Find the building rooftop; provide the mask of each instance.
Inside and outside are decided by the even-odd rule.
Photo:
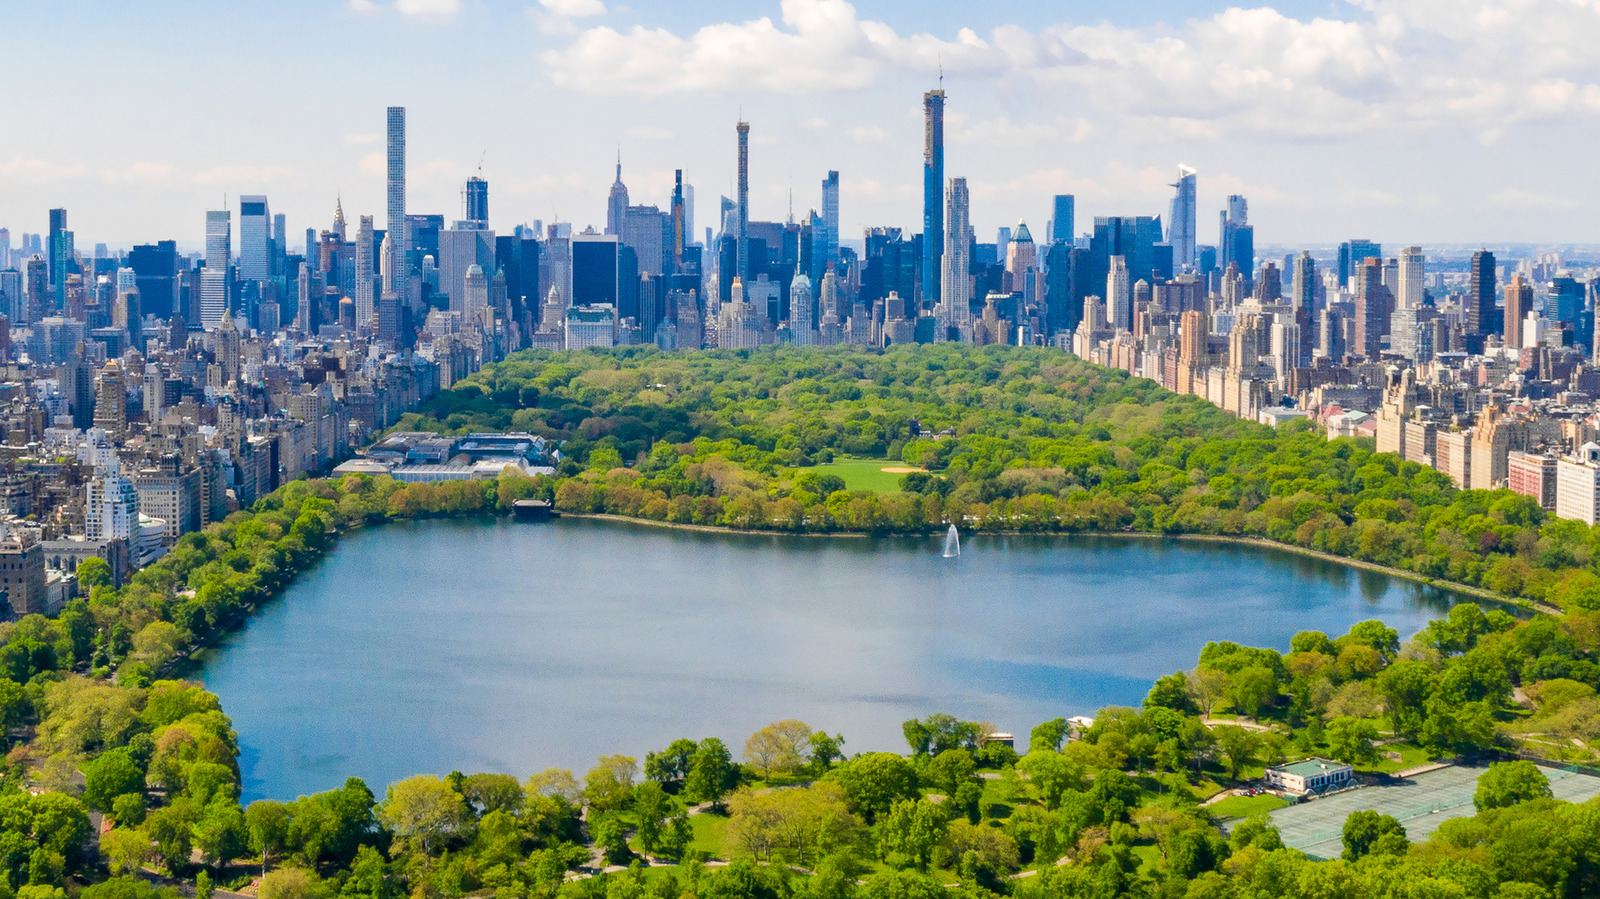
[[[1345,763],[1318,758],[1314,758],[1275,767],[1275,770],[1301,777],[1309,777],[1324,773],[1351,768]]]

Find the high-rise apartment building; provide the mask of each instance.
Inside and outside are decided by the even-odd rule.
[[[1229,195],[1226,209],[1222,212],[1218,248],[1219,266],[1225,270],[1231,264],[1247,279],[1251,278],[1255,270],[1253,229],[1248,222],[1248,209],[1246,197],[1238,195]],[[1246,291],[1253,290],[1253,285],[1247,282]]]
[[[740,120],[737,124],[738,147],[737,249],[736,275],[742,283],[749,283],[749,186],[748,175],[749,123]]]
[[[207,331],[215,328],[228,313],[229,278],[228,273],[231,257],[231,212],[227,210],[215,210],[206,212],[206,249],[205,266],[201,272],[200,311],[202,325]]]
[[[1170,207],[1170,217],[1168,225],[1167,242],[1172,248],[1174,269],[1193,271],[1196,261],[1197,185],[1197,171],[1187,165],[1179,165],[1179,180],[1172,186],[1176,191]]]
[[[47,251],[50,292],[53,308],[43,314],[51,314],[65,308],[66,276],[77,271],[77,266],[73,232],[67,229],[67,210],[63,208],[49,209],[49,227]]]
[[[1520,274],[1516,274],[1507,288],[1504,306],[1504,347],[1517,350],[1524,346],[1523,334],[1524,320],[1532,308],[1534,296],[1532,285],[1525,282]]]
[[[1112,328],[1122,330],[1132,330],[1131,288],[1128,269],[1125,258],[1121,256],[1113,256],[1110,260],[1106,289],[1106,302],[1108,323]]]
[[[942,311],[937,338],[941,340],[953,339],[966,341],[971,339],[971,257],[974,235],[970,222],[970,201],[966,178],[951,178],[946,201],[948,216],[945,245],[941,260],[942,270],[940,307]]]
[[[375,272],[375,239],[374,217],[369,215],[360,216],[355,249],[355,272],[352,296],[355,308],[356,324],[358,328],[370,326],[375,309],[375,297],[377,290]]]
[[[942,267],[941,256],[945,246],[944,159],[944,122],[945,92],[942,89],[926,92],[923,99],[925,127],[924,158],[924,206],[922,283],[923,299],[929,301],[942,297],[941,281]]]
[[[831,265],[836,267],[840,260],[840,222],[839,203],[840,179],[838,171],[830,171],[822,183],[822,204],[818,232],[814,237],[813,257],[815,261],[816,278]]]
[[[1348,348],[1350,355],[1376,360],[1381,356],[1381,337],[1388,332],[1388,293],[1383,284],[1383,260],[1378,257],[1363,259],[1357,278],[1355,296],[1355,344]]]
[[[387,112],[387,163],[386,196],[387,210],[386,223],[387,235],[393,237],[395,248],[391,263],[397,270],[386,274],[385,283],[394,284],[397,291],[404,292],[410,270],[411,236],[408,232],[406,213],[406,107],[388,107]]]

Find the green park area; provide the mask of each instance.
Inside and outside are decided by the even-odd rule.
[[[859,458],[845,456],[830,463],[797,468],[797,475],[813,474],[824,475],[834,475],[842,479],[847,491],[871,491],[879,493],[891,493],[900,491],[900,481],[906,473],[924,470],[898,460]]]

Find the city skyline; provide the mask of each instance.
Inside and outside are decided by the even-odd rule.
[[[676,168],[698,189],[695,222],[714,223],[717,195],[731,195],[736,164],[726,132],[740,115],[752,122],[751,219],[783,221],[792,188],[797,216],[821,203],[816,186],[829,170],[840,171],[841,239],[852,242],[870,225],[917,228],[923,92],[937,88],[941,65],[949,98],[946,175],[970,182],[973,226],[980,236],[1023,219],[1042,232],[1054,193],[1076,194],[1079,217],[1166,214],[1177,164],[1199,169],[1198,216],[1207,220],[1230,194],[1250,196],[1262,244],[1329,244],[1359,233],[1387,243],[1599,242],[1582,151],[1600,98],[1592,65],[1568,51],[1600,28],[1596,15],[1541,3],[1490,33],[1498,4],[1483,2],[1466,23],[1428,18],[1429,3],[1281,4],[1279,10],[1194,9],[1186,22],[1166,3],[1113,23],[1086,5],[1023,4],[1011,14],[1047,24],[1015,26],[964,20],[961,8],[798,0],[743,8],[711,3],[698,19],[679,9],[554,0],[508,11],[468,2],[294,4],[277,15],[341,47],[317,78],[350,83],[336,98],[318,97],[297,65],[264,52],[281,18],[251,13],[263,46],[245,45],[235,65],[264,64],[271,84],[202,84],[195,76],[216,51],[201,45],[148,66],[199,97],[231,92],[202,122],[181,111],[189,104],[102,104],[97,116],[65,117],[50,129],[19,129],[0,163],[0,223],[15,232],[44,232],[47,208],[72,207],[80,245],[126,245],[170,236],[191,249],[203,244],[203,211],[244,194],[265,195],[299,227],[329,221],[337,198],[353,216],[383,212],[385,163],[376,106],[406,106],[411,113],[408,209],[457,217],[461,186],[484,158],[499,231],[535,219],[600,225],[616,146],[635,202],[668,205]],[[71,36],[90,50],[115,37],[137,47],[152,25],[112,13],[91,20],[22,9],[8,19],[39,40],[21,42],[19,65]],[[125,46],[91,66],[71,66],[12,105],[24,121],[69,102],[127,58]],[[709,55],[701,81],[687,81],[649,49],[702,54],[717,36],[767,56],[761,73]],[[197,37],[238,22],[173,1],[152,8],[152,18],[192,20]],[[391,80],[372,78],[377,51],[429,51]],[[434,61],[466,40],[475,45],[476,72]],[[1207,53],[1231,40],[1227,64],[1199,84]],[[1478,94],[1447,95],[1436,83],[1472,73]],[[1221,83],[1224,78],[1283,82],[1253,93]],[[1514,67],[1506,63],[1532,47],[1549,51]],[[1100,68],[1121,73],[1098,88],[1092,80]],[[501,56],[512,37],[527,49]]]

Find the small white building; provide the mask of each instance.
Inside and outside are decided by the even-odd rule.
[[[1264,779],[1268,786],[1298,795],[1328,792],[1352,785],[1354,781],[1353,768],[1347,764],[1319,758],[1312,758],[1306,760],[1266,769]]]

